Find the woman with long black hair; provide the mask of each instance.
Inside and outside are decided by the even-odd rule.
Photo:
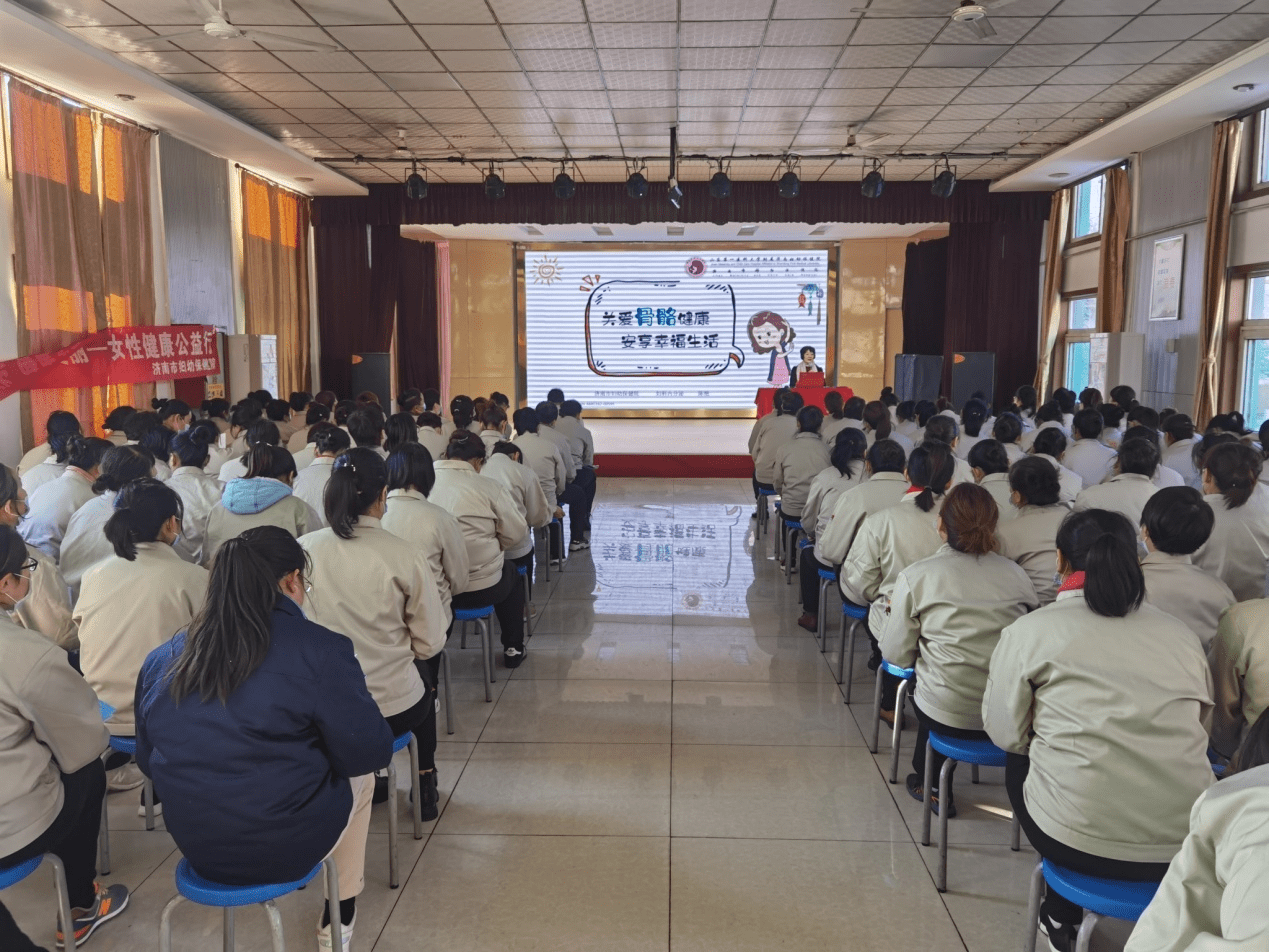
[[[1185,838],[1191,805],[1213,783],[1205,722],[1213,710],[1211,679],[1200,642],[1185,624],[1144,602],[1145,586],[1137,555],[1137,532],[1123,514],[1092,508],[1066,517],[1057,533],[1057,571],[1063,580],[1055,602],[1005,627],[991,659],[983,705],[984,726],[992,741],[1007,752],[1006,783],[1012,805],[1030,842],[1042,856],[1077,872],[1120,880],[1159,881]],[[1072,950],[1082,910],[1050,889],[1041,907],[1041,924],[1055,950]]]
[[[352,639],[369,690],[395,737],[412,730],[418,742],[423,819],[437,818],[435,683],[426,663],[444,648],[448,618],[440,599],[438,583],[422,550],[384,529],[381,522],[386,506],[388,472],[385,460],[372,448],[357,446],[336,458],[325,492],[325,514],[329,526],[300,538],[311,560],[310,618]]]
[[[386,767],[392,755],[392,734],[369,693],[350,639],[304,618],[307,558],[301,545],[285,529],[262,525],[224,543],[213,562],[205,602],[186,630],[149,653],[137,683],[137,760],[164,797],[167,830],[198,873],[231,886],[284,882],[300,879],[327,856],[333,857],[339,871],[344,948],[354,930],[356,898],[364,888],[364,861],[375,770]],[[330,946],[329,906],[319,924],[319,940]]]
[[[68,652],[78,650],[77,628],[73,620],[67,585],[55,560],[28,543],[27,548],[28,557],[36,562],[36,571],[32,573],[28,593],[11,607],[13,621],[27,629],[37,631]],[[26,494],[14,472],[7,467],[0,465],[0,525],[17,529],[27,512]]]
[[[127,483],[115,500],[114,511],[103,531],[115,553],[85,574],[73,617],[79,627],[81,671],[100,699],[114,710],[106,724],[114,735],[131,736],[135,733],[133,706],[137,676],[148,653],[186,626],[203,603],[207,585],[207,570],[182,560],[172,547],[182,528],[183,506],[176,492],[156,479],[146,478]]]
[[[29,514],[19,530],[28,543],[40,549],[53,559],[59,558],[62,540],[70,520],[74,513],[93,498],[93,484],[98,475],[99,467],[105,452],[113,447],[108,440],[90,437],[72,436],[67,443],[65,468],[59,477],[41,485],[29,495]]]
[[[51,413],[46,424],[46,441],[38,445],[24,455],[18,465],[17,472],[28,495],[42,484],[58,477],[66,467],[69,440],[73,437],[82,435],[81,424],[77,417],[68,411],[56,410]]]
[[[212,443],[212,427],[201,423],[175,434],[171,441],[171,459],[172,475],[166,482],[183,500],[184,514],[181,535],[173,547],[186,561],[196,564],[203,563],[203,550],[209,517],[220,501],[223,488],[217,479],[205,472]]]
[[[1266,595],[1266,554],[1269,548],[1269,489],[1259,484],[1262,465],[1260,454],[1239,441],[1218,444],[1208,450],[1202,461],[1202,479],[1204,499],[1215,513],[1215,523],[1208,541],[1194,556],[1195,565],[1225,581],[1240,602]]]

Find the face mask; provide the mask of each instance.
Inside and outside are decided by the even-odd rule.
[[[1060,587],[1064,580],[1062,574],[1055,572],[1052,578],[1053,584]]]

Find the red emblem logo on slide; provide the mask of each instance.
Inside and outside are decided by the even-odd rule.
[[[699,277],[704,275],[707,269],[705,261],[697,256],[689,259],[685,264],[685,270],[688,275],[694,277]]]

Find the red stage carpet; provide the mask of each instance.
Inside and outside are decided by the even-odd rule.
[[[737,478],[750,479],[753,474],[753,464],[749,455],[661,455],[601,454],[595,454],[598,477],[700,478]]]

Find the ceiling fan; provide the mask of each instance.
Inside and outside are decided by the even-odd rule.
[[[189,0],[192,7],[205,18],[203,28],[134,41],[135,46],[143,48],[154,46],[166,42],[205,36],[220,40],[243,39],[258,43],[263,46],[276,46],[308,52],[335,52],[341,48],[333,44],[305,40],[280,34],[233,26],[224,12],[223,0],[214,3],[210,0]]]
[[[886,153],[874,150],[870,147],[884,137],[880,135],[858,135],[859,131],[862,127],[862,123],[854,123],[847,126],[847,136],[844,146],[836,148],[802,149],[793,150],[788,154],[806,158],[811,158],[822,155],[836,155],[845,152],[861,156],[872,156],[884,158]]]
[[[960,0],[959,4],[948,14],[951,20],[958,23],[963,23],[981,39],[996,35],[996,31],[987,18],[988,14],[1014,1],[1015,0],[976,0]],[[882,0],[879,4],[861,8],[851,8],[853,13],[866,14],[894,8]]]

